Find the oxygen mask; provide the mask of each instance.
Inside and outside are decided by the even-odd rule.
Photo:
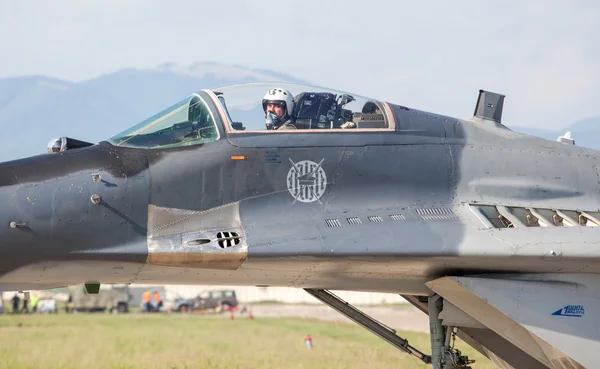
[[[266,115],[266,126],[268,130],[271,130],[276,128],[280,123],[280,119],[277,115],[272,112],[268,111]]]

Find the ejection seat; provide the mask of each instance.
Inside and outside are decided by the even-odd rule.
[[[332,93],[320,92],[304,92],[297,95],[294,99],[294,109],[292,115],[295,121],[295,125],[297,129],[331,129],[333,120],[335,119],[337,104],[335,99],[336,95]]]

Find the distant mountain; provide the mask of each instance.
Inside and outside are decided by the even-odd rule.
[[[112,136],[163,109],[195,91],[222,85],[265,80],[304,83],[308,82],[278,72],[205,62],[186,66],[164,64],[150,70],[126,69],[77,83],[41,76],[34,76],[0,79],[0,127],[2,131],[0,142],[0,162],[33,155],[46,153],[46,147],[49,140],[61,136],[67,136],[92,142],[97,142]]]
[[[567,131],[571,131],[571,136],[575,141],[575,145],[600,150],[600,116],[597,116],[584,119],[576,122],[560,130],[547,130],[534,128],[514,127],[509,127],[515,131],[551,140],[556,140],[559,136],[563,136]]]
[[[76,83],[43,76],[34,76],[0,79],[0,162],[33,155],[46,153],[46,147],[49,140],[61,136],[67,136],[91,142],[98,142],[111,136],[154,114],[195,91],[221,85],[266,80],[299,83],[310,83],[279,72],[211,62],[199,62],[186,67],[169,62],[152,69],[124,69],[92,79]],[[600,117],[593,117],[575,123],[559,131],[512,127],[513,130],[552,140],[570,130],[577,145],[600,149]]]

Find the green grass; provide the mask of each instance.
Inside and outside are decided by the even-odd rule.
[[[432,368],[401,352],[364,329],[354,325],[303,319],[259,318],[252,320],[238,316],[232,321],[222,316],[198,316],[186,314],[125,314],[121,315],[101,314],[60,314],[56,315],[7,315],[0,317],[0,368],[166,368],[388,368]],[[409,343],[425,353],[430,353],[429,335],[412,332],[399,332]],[[457,339],[457,347],[476,361],[472,368],[490,369],[495,367],[484,357]],[[305,348],[303,339],[307,333],[313,337],[313,350]]]

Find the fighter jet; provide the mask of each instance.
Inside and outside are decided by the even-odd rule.
[[[452,345],[458,336],[502,368],[594,368],[600,347],[600,152],[577,146],[571,138],[551,141],[515,132],[501,123],[505,95],[480,90],[473,115],[462,120],[358,95],[315,86],[262,82],[201,90],[149,118],[101,142],[91,143],[63,136],[50,142],[46,153],[0,164],[0,290],[26,291],[85,283],[92,293],[102,283],[141,283],[282,286],[301,288],[407,354],[413,355],[434,368],[478,367]],[[330,290],[368,291],[399,294],[430,317],[431,347],[414,347],[394,331],[337,297]]]

